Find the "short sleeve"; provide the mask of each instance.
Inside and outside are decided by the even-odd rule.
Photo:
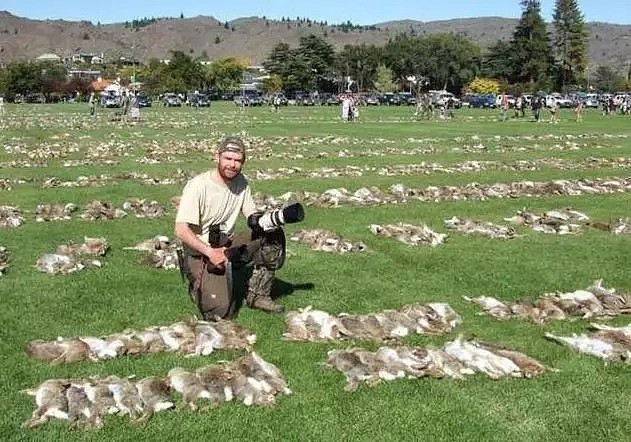
[[[242,210],[243,215],[247,218],[252,214],[257,211],[256,206],[253,199],[250,186],[249,185],[246,187]]]
[[[191,180],[185,185],[176,216],[176,223],[186,223],[201,226],[201,216],[199,186],[195,180]]]

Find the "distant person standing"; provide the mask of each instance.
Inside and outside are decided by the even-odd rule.
[[[4,97],[2,96],[0,96],[0,116],[4,116],[5,110],[4,101]]]
[[[343,95],[341,99],[341,115],[342,121],[347,122],[349,119],[351,104],[350,97],[349,99],[348,95]]]
[[[509,106],[508,97],[505,93],[503,93],[500,98],[501,119],[502,121],[506,121],[508,118],[508,110]]]
[[[273,98],[273,108],[275,112],[279,112],[281,103],[281,99],[280,94],[277,93]]]
[[[523,118],[523,108],[524,104],[523,102],[523,98],[521,95],[516,98],[515,105],[515,119],[521,118],[520,117],[520,113]]]
[[[130,114],[132,121],[140,121],[140,103],[139,98],[137,93],[136,92],[131,100],[130,105]]]
[[[351,103],[349,119],[351,121],[358,122],[359,120],[359,107],[360,103],[358,97],[353,97]]]
[[[122,92],[121,107],[121,121],[126,122],[130,107],[130,99],[128,95],[125,91]]]
[[[88,102],[89,103],[90,115],[95,116],[96,114],[96,106],[97,100],[94,92],[91,92]]]
[[[585,105],[585,104],[582,99],[578,99],[577,103],[575,107],[576,118],[576,122],[579,123],[583,121],[583,116]]]
[[[555,98],[552,98],[550,104],[549,109],[551,116],[550,124],[551,123],[555,124],[558,123],[558,106],[557,102]]]
[[[532,109],[534,118],[536,122],[540,122],[540,116],[542,104],[541,99],[541,98],[537,96],[532,98]]]

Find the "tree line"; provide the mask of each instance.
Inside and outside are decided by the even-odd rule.
[[[523,12],[509,41],[499,41],[485,51],[462,33],[421,36],[411,33],[400,33],[382,46],[364,44],[344,46],[339,52],[323,37],[313,34],[301,37],[297,48],[285,43],[278,43],[265,58],[263,65],[267,73],[261,85],[262,92],[289,92],[304,91],[339,92],[347,87],[351,78],[353,90],[386,92],[399,90],[446,89],[456,94],[477,88],[518,92],[586,90],[588,86],[604,91],[631,89],[631,74],[629,67],[622,73],[609,66],[602,66],[588,73],[588,34],[585,22],[576,0],[556,0],[553,16],[553,32],[549,33],[541,12],[540,0],[519,0]],[[205,65],[182,51],[171,51],[170,63],[166,64],[154,59],[139,67],[123,67],[115,63],[103,66],[103,78],[120,78],[123,84],[130,81],[143,82],[145,91],[151,94],[197,90],[213,90],[219,93],[238,90],[247,68],[247,62],[234,58],[219,59]],[[17,62],[8,64],[0,73],[0,93],[7,95],[37,92],[47,94],[73,90],[88,93],[90,85],[81,79],[67,80],[62,66]]]

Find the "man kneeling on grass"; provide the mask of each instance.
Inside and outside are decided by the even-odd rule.
[[[184,244],[180,259],[182,274],[189,280],[189,294],[206,320],[221,318],[230,319],[236,315],[238,306],[237,292],[233,285],[233,271],[244,269],[247,264],[252,264],[252,274],[248,282],[246,301],[250,307],[268,312],[283,312],[283,307],[272,300],[271,293],[275,271],[283,265],[285,258],[285,237],[281,225],[301,221],[305,215],[302,206],[297,203],[278,210],[263,213],[257,212],[248,182],[241,172],[246,157],[245,146],[241,139],[229,136],[219,144],[215,157],[216,168],[192,178],[184,188],[175,222],[175,234]],[[236,235],[233,231],[239,212],[243,213],[251,230]]]

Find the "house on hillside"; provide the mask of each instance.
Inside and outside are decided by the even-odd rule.
[[[101,75],[101,71],[97,70],[87,70],[73,69],[68,71],[68,78],[82,78],[90,80],[97,80]]]
[[[124,66],[137,66],[141,64],[141,62],[137,59],[133,57],[127,57],[121,56],[119,60],[120,64]]]
[[[61,63],[62,60],[61,57],[53,53],[45,53],[36,58],[37,63],[38,62],[46,62]]]
[[[71,61],[74,63],[97,64],[102,64],[104,61],[104,55],[102,52],[100,55],[93,53],[76,53],[72,55]]]

